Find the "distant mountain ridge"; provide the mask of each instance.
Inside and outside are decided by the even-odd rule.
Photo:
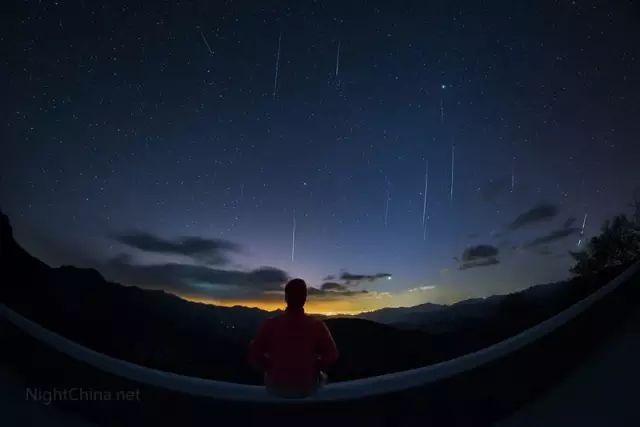
[[[408,317],[418,314],[431,313],[445,309],[449,306],[439,304],[427,303],[418,305],[405,307],[389,307],[357,314],[348,317],[356,317],[387,324],[391,324],[398,323],[404,320]]]
[[[491,306],[506,295],[495,295],[485,298],[474,298],[460,301],[450,305],[428,303],[405,307],[389,307],[353,315],[340,314],[332,316],[313,314],[320,318],[354,318],[363,319],[385,324],[411,328],[422,327],[461,317],[475,317],[486,315]],[[240,305],[235,305],[231,307],[201,303],[218,310],[218,314],[227,322],[230,329],[235,329],[236,323],[243,324],[249,323],[246,328],[253,330],[266,318],[279,314],[282,310],[267,311],[256,307],[248,307]],[[62,274],[68,272],[82,277],[88,281],[107,282],[97,270],[64,265],[57,268]],[[565,281],[546,285],[537,285],[519,292],[526,294],[533,294],[532,289],[537,288],[543,288],[550,291],[552,286],[562,285]],[[10,236],[7,241],[13,241],[11,229],[8,218],[2,213],[6,235]],[[155,291],[168,295],[174,295],[161,290]],[[43,265],[44,263],[32,257]]]
[[[517,296],[532,300],[538,300],[542,298],[548,298],[552,300],[554,295],[561,292],[568,282],[561,281],[553,283],[536,285],[510,294],[494,295],[484,298],[473,298],[460,301],[450,305],[427,303],[406,307],[391,307],[357,314],[348,317],[360,318],[409,329],[424,329],[433,332],[442,332],[457,328],[458,323],[486,317],[491,315],[495,308],[506,298]]]
[[[261,375],[251,369],[246,361],[247,346],[262,321],[276,313],[253,308],[239,307],[222,307],[187,301],[163,291],[143,289],[106,281],[98,271],[70,266],[52,268],[28,253],[15,241],[7,216],[0,214],[0,302],[49,329],[90,348],[108,355],[160,370],[239,383],[258,384],[262,382]],[[590,293],[621,270],[611,270],[597,280],[587,281],[576,279],[551,286],[537,286],[514,294],[464,301],[446,307],[427,303],[416,307],[382,309],[357,317],[325,318],[326,323],[334,336],[341,355],[337,364],[329,373],[333,381],[348,380],[414,368],[449,359],[497,342],[545,319]]]

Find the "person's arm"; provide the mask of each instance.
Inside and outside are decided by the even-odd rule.
[[[268,339],[269,333],[268,331],[270,322],[266,321],[260,327],[256,336],[250,343],[248,355],[249,363],[257,369],[264,371],[268,368],[268,358],[267,354],[269,350]]]
[[[319,321],[318,329],[318,365],[321,370],[326,369],[336,362],[338,358],[338,351],[332,335],[326,325],[323,321]]]

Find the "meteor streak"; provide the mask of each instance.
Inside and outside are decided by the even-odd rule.
[[[584,231],[587,219],[588,213],[585,213],[583,220],[583,222],[581,228],[580,237],[578,241],[577,246],[579,246],[581,245],[584,234]]]
[[[339,71],[339,67],[340,51],[341,43],[339,40],[338,44],[336,60],[335,75],[336,79],[338,77]]]
[[[273,91],[273,99],[275,99],[277,92],[277,86],[279,67],[280,55],[281,49],[281,45],[282,31],[280,31],[278,42],[277,53],[276,57],[275,70],[274,80]]]
[[[202,31],[200,31],[201,36],[204,43],[208,50],[211,55],[214,55],[214,51],[211,48],[206,38],[206,37]]]
[[[423,231],[423,240],[426,240],[426,231],[427,227],[426,222],[426,210],[427,206],[428,188],[428,160],[426,160],[425,165],[425,184],[424,188],[423,209],[422,219]]]

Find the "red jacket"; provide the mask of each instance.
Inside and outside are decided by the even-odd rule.
[[[305,314],[303,310],[295,311],[288,309],[283,314],[266,320],[262,325],[255,339],[251,342],[249,350],[249,360],[252,364],[265,372],[265,382],[266,386],[282,387],[290,389],[306,390],[313,389],[317,384],[319,371],[327,368],[337,360],[338,353],[334,340],[324,322]]]

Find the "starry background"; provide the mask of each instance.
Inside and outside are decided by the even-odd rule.
[[[1,106],[0,204],[12,221],[18,241],[46,263],[96,267],[111,280],[166,290],[193,300],[274,308],[281,305],[281,283],[289,277],[302,276],[313,287],[309,311],[350,312],[388,306],[443,302],[512,291],[538,283],[567,277],[573,251],[611,215],[626,211],[634,188],[639,184],[640,11],[632,2],[326,1],[253,2],[159,1],[45,1],[3,2],[0,28],[2,101]],[[425,162],[429,164],[425,209]]]

